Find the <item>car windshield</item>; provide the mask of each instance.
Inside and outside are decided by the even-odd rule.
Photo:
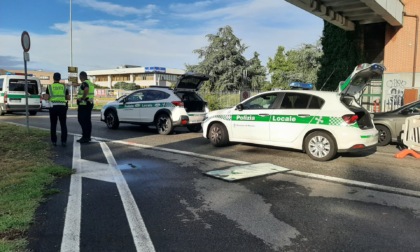
[[[15,79],[11,79],[10,81],[9,90],[12,91],[25,91],[25,80]],[[30,94],[37,94],[39,93],[38,89],[38,85],[36,80],[28,80],[28,84],[27,86],[29,95]]]
[[[419,103],[420,105],[420,101],[418,100],[419,101],[415,101],[402,106],[390,112],[396,112],[401,111],[407,108],[412,106],[417,103]]]

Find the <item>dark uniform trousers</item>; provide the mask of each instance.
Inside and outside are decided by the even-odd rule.
[[[91,114],[93,108],[93,104],[89,102],[88,101],[86,105],[79,105],[78,108],[78,121],[81,126],[82,130],[82,138],[90,140],[91,136],[92,129]]]
[[[61,141],[62,143],[66,143],[67,139],[67,129],[66,122],[67,106],[65,105],[53,105],[55,106],[51,107],[49,111],[50,115],[50,124],[51,140],[54,144],[55,143],[57,142],[57,135],[56,133],[57,123],[58,119],[60,121],[61,133]]]

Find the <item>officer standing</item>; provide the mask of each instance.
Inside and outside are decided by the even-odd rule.
[[[50,101],[52,106],[49,111],[50,119],[50,131],[52,144],[55,146],[57,145],[57,133],[56,135],[57,120],[61,121],[60,122],[61,132],[61,145],[66,147],[67,137],[67,132],[66,119],[68,106],[67,101],[70,100],[69,94],[64,84],[60,83],[61,77],[60,73],[56,72],[53,76],[54,83],[49,86],[46,91],[46,97]]]
[[[82,83],[79,88],[77,101],[78,107],[78,121],[81,126],[82,130],[82,137],[77,141],[81,143],[89,143],[91,140],[92,123],[91,122],[91,114],[94,104],[94,85],[91,81],[87,79],[87,74],[83,71],[79,73],[79,77]]]

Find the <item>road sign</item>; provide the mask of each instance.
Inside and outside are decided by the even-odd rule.
[[[28,32],[24,31],[23,30],[21,37],[21,41],[22,47],[24,51],[24,52],[28,52],[30,48],[30,37]]]
[[[69,66],[68,69],[68,80],[69,84],[77,84],[78,82],[78,67]]]

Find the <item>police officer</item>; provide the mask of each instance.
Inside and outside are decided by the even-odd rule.
[[[91,122],[91,114],[94,104],[94,85],[91,81],[87,79],[87,74],[83,71],[79,73],[79,77],[82,82],[79,88],[77,101],[78,107],[78,121],[81,126],[82,130],[82,137],[77,141],[81,143],[89,143],[91,140],[92,123]]]
[[[52,106],[49,111],[50,119],[50,131],[52,144],[55,146],[57,145],[57,133],[56,135],[57,120],[61,121],[60,122],[61,132],[61,145],[66,147],[67,137],[67,131],[66,120],[68,105],[68,100],[70,99],[68,91],[64,84],[60,83],[61,77],[60,73],[56,72],[53,76],[54,83],[49,86],[46,91],[46,97],[50,102]]]

